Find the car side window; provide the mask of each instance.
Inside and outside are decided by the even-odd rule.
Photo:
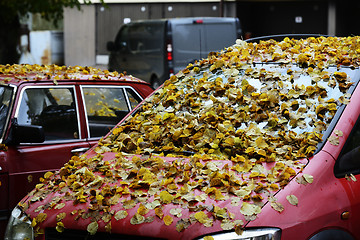
[[[130,88],[126,88],[127,95],[129,100],[130,106],[131,104],[131,109],[135,108],[142,100],[137,93],[136,93]]]
[[[74,88],[62,88],[28,88],[23,91],[17,118],[18,124],[23,124],[38,125],[43,127],[45,135],[45,141],[76,139],[77,139],[79,135],[78,121],[75,107],[74,92]]]
[[[123,26],[116,37],[115,42],[115,44],[119,47],[126,47],[128,40],[128,31],[129,27],[125,25],[126,26]]]
[[[354,174],[359,174],[360,172],[360,117],[359,117],[352,130],[335,164],[335,170],[334,168],[335,176],[338,177],[344,177],[345,175]]]
[[[83,87],[83,96],[85,103],[88,125],[90,137],[101,137],[105,135],[121,120],[128,114],[130,110],[138,104],[141,100],[132,89],[127,89],[125,92],[123,87],[103,87]]]

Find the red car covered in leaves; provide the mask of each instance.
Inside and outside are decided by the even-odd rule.
[[[0,217],[2,238],[5,232],[6,224],[12,210],[24,195],[32,190],[46,172],[60,169],[69,159],[73,155],[78,155],[90,148],[140,102],[153,91],[150,85],[138,79],[113,72],[104,71],[89,67],[76,67],[25,65],[0,65],[0,140],[1,144],[0,159]]]
[[[292,39],[287,37],[280,41],[271,40],[254,43],[238,40],[236,44],[192,64],[169,79],[92,148],[80,157],[74,157],[58,171],[45,173],[42,181],[13,210],[5,239],[200,239],[208,240],[215,239],[292,239],[360,239],[360,186],[357,178],[360,171],[360,85],[360,37],[311,37],[303,39]]]

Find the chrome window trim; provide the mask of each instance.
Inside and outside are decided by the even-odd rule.
[[[25,90],[29,89],[50,88],[61,88],[72,89],[73,91],[74,97],[74,101],[76,112],[77,119],[78,133],[78,139],[74,139],[56,140],[46,140],[42,143],[22,143],[19,145],[39,145],[55,143],[62,143],[79,141],[83,140],[85,140],[81,138],[82,134],[81,131],[81,127],[79,111],[79,106],[77,100],[76,86],[74,85],[62,85],[58,86],[48,85],[42,85],[40,86],[26,86],[22,88],[20,93],[19,96],[14,116],[14,118],[18,118],[19,111],[20,105],[22,101]]]
[[[8,113],[6,121],[4,125],[4,130],[2,134],[0,139],[0,143],[3,143],[4,141],[5,136],[10,123],[10,119],[12,114],[12,110],[15,104],[15,103],[17,92],[18,87],[17,86],[12,84],[7,84],[9,85],[4,85],[5,87],[9,87],[13,88],[13,92],[11,102],[9,108],[9,115]]]
[[[113,85],[80,85],[80,89],[82,101],[83,102],[85,118],[87,133],[87,139],[92,140],[96,140],[102,138],[100,137],[91,137],[90,135],[90,131],[89,127],[88,118],[86,110],[86,103],[84,97],[84,93],[83,89],[86,88],[96,88],[94,87],[100,88],[98,87],[105,88],[121,88],[125,96],[127,106],[130,112],[132,110],[131,106],[126,90],[126,88],[132,89],[139,97],[142,101],[143,99],[143,97],[131,86],[127,86],[123,85],[119,86]]]

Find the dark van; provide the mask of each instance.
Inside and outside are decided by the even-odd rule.
[[[227,46],[234,44],[237,38],[240,38],[242,33],[239,20],[235,18],[201,17],[194,18],[186,18],[146,20],[131,22],[122,26],[117,35],[114,42],[107,42],[107,48],[110,52],[109,65],[109,70],[123,71],[149,82],[155,89],[173,74],[184,68],[196,59],[201,59],[206,57],[209,52],[220,50]]]

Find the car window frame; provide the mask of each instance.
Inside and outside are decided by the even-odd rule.
[[[14,106],[17,94],[18,88],[16,85],[10,84],[6,86],[9,87],[13,88],[13,92],[10,104],[9,105],[9,113],[8,113],[6,121],[4,125],[4,130],[1,135],[0,138],[0,143],[4,143],[4,142],[6,138],[6,134],[8,133],[8,129],[10,124],[10,120],[12,115],[12,111]]]
[[[127,106],[129,110],[129,114],[134,108],[132,108],[127,91],[126,90],[126,89],[130,89],[139,97],[141,101],[137,104],[139,105],[144,99],[138,92],[134,87],[125,85],[117,85],[119,86],[113,85],[104,84],[98,85],[91,84],[87,85],[80,85],[80,92],[82,100],[84,110],[85,122],[87,131],[86,138],[90,140],[100,139],[102,137],[91,137],[90,135],[90,131],[88,118],[86,110],[86,104],[84,96],[84,88],[100,88],[98,87],[107,88],[121,88],[125,97]],[[121,120],[119,122],[123,120],[121,118]]]
[[[79,99],[76,92],[76,87],[75,85],[63,84],[65,85],[60,85],[56,86],[52,85],[42,85],[34,86],[32,85],[21,87],[17,103],[15,107],[16,107],[13,118],[17,119],[19,114],[20,108],[21,103],[24,96],[24,94],[27,89],[31,89],[52,88],[65,88],[69,89],[71,88],[73,90],[74,104],[77,120],[78,134],[78,138],[70,139],[62,139],[50,140],[46,140],[42,143],[21,143],[18,145],[42,145],[58,143],[75,142],[79,141],[83,141],[81,128],[80,115],[79,111],[80,111],[78,100]]]

